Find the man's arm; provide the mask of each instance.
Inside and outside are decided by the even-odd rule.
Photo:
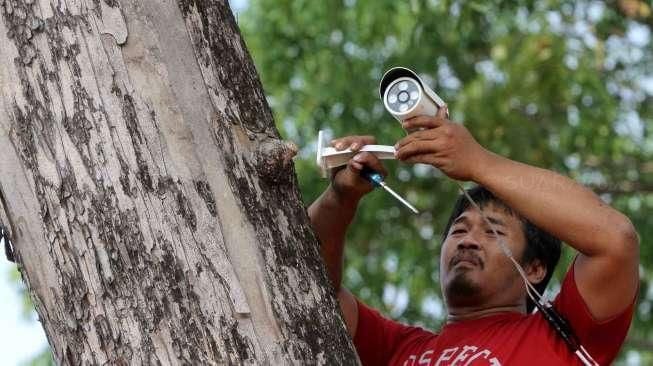
[[[326,265],[329,277],[338,296],[340,306],[349,334],[354,337],[358,322],[358,310],[357,303],[354,297],[348,290],[341,286],[342,273],[344,258],[344,249],[346,232],[354,217],[359,202],[362,197],[373,189],[370,183],[360,177],[360,172],[363,167],[367,166],[385,175],[385,170],[377,158],[369,153],[358,153],[348,164],[346,168],[336,171],[332,176],[332,182],[325,192],[308,208],[308,214],[320,244],[321,255]],[[375,143],[374,138],[370,136],[353,136],[335,140],[331,144],[339,150],[349,148],[353,151],[358,151],[362,146]]]
[[[327,269],[330,280],[337,294],[340,306],[349,334],[353,337],[357,328],[358,312],[356,301],[351,293],[345,288],[341,286],[342,273],[344,258],[344,241],[347,228],[353,219],[356,210],[357,202],[348,202],[341,199],[331,186],[307,209],[313,227],[320,243],[320,252]]]
[[[490,190],[499,198],[523,215],[534,224],[572,246],[581,253],[575,263],[575,278],[579,291],[595,319],[606,320],[620,313],[632,303],[638,287],[639,248],[637,232],[628,218],[605,203],[588,189],[568,178],[553,172],[513,161],[490,153],[486,162],[486,169],[479,171],[474,181]]]
[[[639,243],[636,231],[628,218],[605,203],[588,189],[568,178],[554,172],[513,161],[489,152],[479,145],[462,125],[451,122],[442,114],[437,117],[419,117],[403,122],[406,128],[422,127],[427,129],[412,134],[399,142],[397,155],[400,160],[415,163],[427,163],[439,168],[446,174],[455,179],[474,181],[490,190],[499,198],[534,224],[572,246],[581,253],[575,263],[575,279],[580,292],[594,318],[599,321],[611,318],[624,310],[633,302],[638,286]]]

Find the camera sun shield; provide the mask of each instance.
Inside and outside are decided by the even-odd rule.
[[[425,85],[419,76],[411,70],[403,67],[394,67],[386,72],[382,78],[380,84],[379,94],[383,101],[385,108],[400,122],[412,117],[423,115],[435,116],[439,108],[445,107],[445,103],[435,92]]]

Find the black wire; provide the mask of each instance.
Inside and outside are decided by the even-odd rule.
[[[580,341],[566,319],[561,315],[550,305],[544,305],[537,301],[535,301],[536,306],[543,316],[551,326],[558,334],[567,345],[572,352],[574,353],[580,349]]]

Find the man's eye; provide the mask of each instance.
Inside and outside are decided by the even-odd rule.
[[[461,233],[463,233],[466,231],[462,229],[457,229],[453,231],[452,234],[453,235]]]
[[[493,235],[495,234],[494,231],[490,230],[486,230],[486,234]],[[501,231],[497,230],[496,233],[501,236],[505,236],[505,234]]]

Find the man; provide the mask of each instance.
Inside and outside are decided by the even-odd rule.
[[[447,119],[443,108],[436,117],[421,116],[403,122],[404,129],[421,128],[397,143],[396,159],[408,163],[422,163],[434,166],[453,179],[476,182],[480,187],[470,191],[483,211],[483,215],[463,197],[459,199],[448,225],[440,255],[440,284],[448,312],[446,325],[437,333],[401,324],[385,318],[359,301],[341,285],[344,239],[347,228],[354,216],[359,200],[373,188],[358,174],[365,165],[385,175],[385,169],[375,157],[368,153],[359,153],[342,169],[333,174],[331,185],[309,208],[309,215],[321,243],[321,253],[336,291],[344,318],[363,365],[564,365],[582,364],[539,312],[527,312],[527,296],[524,282],[498,243],[501,238],[524,269],[528,281],[543,291],[559,257],[559,238],[579,252],[562,283],[560,292],[554,302],[554,308],[566,318],[586,350],[601,365],[610,364],[616,356],[631,322],[638,285],[638,236],[629,219],[603,202],[588,189],[559,174],[513,161],[489,152],[477,143],[466,128]],[[369,136],[353,136],[334,140],[331,144],[337,149],[359,150],[362,146],[376,142]]]

